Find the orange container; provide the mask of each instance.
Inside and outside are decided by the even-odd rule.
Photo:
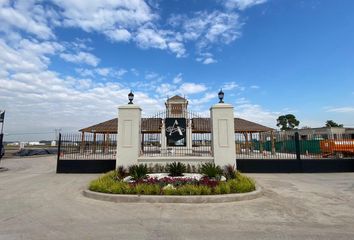
[[[354,155],[354,140],[323,140],[321,141],[320,142],[320,148],[323,154],[324,153],[326,155],[335,155],[339,154],[346,155]]]

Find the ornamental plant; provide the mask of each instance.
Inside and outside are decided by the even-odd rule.
[[[236,170],[235,165],[229,164],[225,166],[224,169],[223,173],[225,177],[228,180],[237,178],[236,177]]]
[[[201,167],[201,173],[208,177],[208,178],[212,178],[219,179],[221,178],[223,172],[221,168],[213,163],[203,163]]]
[[[127,175],[128,177],[128,170],[123,166],[118,166],[116,172],[118,181],[119,180],[125,178]]]
[[[190,178],[180,178],[166,177],[161,179],[155,178],[141,178],[140,180],[132,182],[125,182],[117,178],[117,171],[112,171],[90,182],[89,189],[92,191],[116,194],[130,194],[153,195],[194,195],[219,194],[240,193],[249,192],[255,190],[255,182],[250,178],[237,172],[236,175],[236,179],[233,179],[225,181],[220,181],[206,177],[205,177],[198,181],[198,180]],[[136,164],[134,168],[139,168]],[[145,168],[143,164],[141,168]]]
[[[167,164],[167,171],[169,172],[169,176],[175,177],[176,176],[183,176],[183,173],[186,172],[186,165],[180,162],[174,162],[170,164]]]
[[[138,181],[143,179],[147,177],[148,169],[146,164],[140,164],[138,165],[133,165],[129,167],[129,175],[134,179],[132,180]]]

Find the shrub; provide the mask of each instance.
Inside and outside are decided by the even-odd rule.
[[[159,165],[156,163],[153,168],[153,172],[156,173],[160,172],[159,171]]]
[[[118,166],[117,170],[116,171],[116,178],[119,180],[125,178],[127,175],[128,177],[128,170],[123,166]]]
[[[114,171],[111,171],[105,175],[95,180],[91,181],[90,186],[89,184],[89,189],[93,191],[102,192],[111,193],[112,186],[114,185],[116,181],[114,179]]]
[[[191,165],[189,164],[187,164],[186,171],[187,173],[191,173],[192,169],[191,170]]]
[[[221,176],[223,171],[222,170],[221,168],[213,163],[204,163],[201,167],[201,173],[210,178],[213,178],[220,179]]]
[[[157,184],[146,184],[142,183],[144,184],[138,184],[134,186],[134,190],[135,194],[148,195],[159,195],[161,193],[161,189],[159,185]]]
[[[186,165],[182,163],[178,162],[174,162],[170,164],[167,164],[167,171],[169,172],[169,176],[183,176],[183,173],[186,172]]]
[[[254,191],[256,187],[255,188],[255,183],[252,179],[237,172],[236,175],[236,179],[232,179],[227,181],[227,182],[230,187],[231,194],[232,193],[242,193]]]
[[[122,194],[161,195],[159,194],[168,195],[204,195],[217,194],[240,193],[249,192],[255,190],[255,182],[250,178],[236,171],[236,178],[223,182],[218,181],[215,179],[204,178],[199,182],[193,179],[164,178],[159,180],[155,178],[140,179],[139,181],[132,183],[127,183],[117,179],[118,171],[112,171],[90,182],[89,189],[92,191],[107,193]],[[165,187],[169,185],[172,187]]]
[[[212,191],[210,187],[198,185],[187,184],[176,188],[167,188],[163,189],[162,193],[165,195],[208,195],[212,194]]]
[[[105,176],[114,180],[117,179],[118,175],[117,171],[112,170],[112,171],[107,172],[104,176]]]
[[[148,173],[154,173],[154,168],[152,163],[150,163],[147,169],[148,169]]]
[[[164,165],[159,165],[159,171],[157,172],[162,173],[166,171],[166,169]]]
[[[244,175],[243,175],[239,172],[237,172],[236,175],[237,184],[236,187],[236,191],[237,193],[241,193],[253,191],[255,190],[255,184],[254,180]]]
[[[140,164],[138,165],[133,165],[129,167],[129,175],[136,181],[142,180],[142,179],[146,178],[147,172],[147,165],[145,164]]]
[[[231,188],[229,183],[227,182],[221,182],[221,183],[217,185],[214,189],[214,193],[217,194],[227,194],[231,193]]]
[[[235,165],[233,165],[229,164],[225,166],[224,169],[223,173],[224,175],[227,180],[234,179],[236,178],[236,172]]]

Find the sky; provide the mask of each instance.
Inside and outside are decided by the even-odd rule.
[[[88,1],[84,0],[20,1],[0,0],[0,110],[6,110],[4,130],[5,141],[53,139],[56,128],[64,132],[77,132],[79,129],[117,117],[117,106],[128,103],[127,95],[131,90],[135,93],[134,103],[141,106],[144,116],[149,116],[163,110],[166,99],[177,94],[184,96],[189,100],[189,110],[206,116],[211,106],[218,102],[217,92],[222,88],[225,93],[225,102],[234,105],[235,116],[275,128],[277,116],[292,113],[300,122],[300,127],[321,127],[330,119],[347,127],[354,127],[354,1],[312,0],[301,1],[289,0],[113,0]]]

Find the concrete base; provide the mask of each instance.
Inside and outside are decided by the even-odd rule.
[[[213,157],[182,157],[177,156],[171,157],[165,158],[167,157],[147,157],[143,156],[138,158],[138,163],[149,164],[166,164],[174,162],[179,162],[192,165],[196,165],[206,163],[215,161]]]
[[[91,190],[84,190],[83,193],[84,196],[98,200],[108,201],[112,202],[139,203],[220,203],[241,201],[245,200],[249,200],[258,198],[262,196],[262,188],[257,185],[255,191],[247,193],[231,194],[209,195],[195,195],[191,196],[157,195],[141,195],[111,194],[89,191]]]

